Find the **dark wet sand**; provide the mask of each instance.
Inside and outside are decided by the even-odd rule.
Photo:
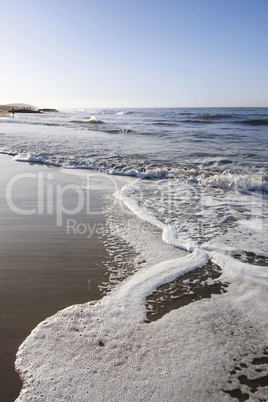
[[[76,303],[81,303],[102,297],[98,288],[104,276],[103,260],[108,256],[96,233],[88,239],[87,235],[67,234],[66,218],[63,219],[63,226],[57,228],[55,215],[56,185],[65,186],[68,182],[68,178],[58,173],[56,168],[50,168],[40,165],[32,165],[25,163],[14,162],[10,156],[0,155],[0,217],[1,221],[0,238],[0,251],[1,255],[0,264],[0,401],[8,402],[13,401],[18,397],[21,387],[21,382],[18,375],[14,370],[15,355],[19,346],[38,323],[62,309]],[[48,183],[54,191],[53,200],[54,209],[53,214],[36,214],[28,216],[21,216],[11,210],[6,202],[5,190],[8,181],[18,173],[36,173],[42,171],[45,177],[48,173],[53,174],[53,180],[45,180],[44,193],[46,199]],[[38,200],[37,195],[37,179],[29,178],[21,178],[14,185],[12,199],[18,207],[26,209],[36,208]],[[99,226],[105,222],[103,216],[99,213],[89,216],[84,208],[78,215],[66,217],[76,219],[77,223],[86,223],[95,224]],[[69,209],[77,205],[77,195],[71,190],[64,195],[64,206]],[[91,195],[91,208],[100,209],[100,200]],[[87,285],[90,279],[90,287]]]
[[[226,292],[228,287],[228,283],[222,283],[219,279],[222,273],[220,267],[209,260],[207,264],[201,268],[195,270],[185,274],[173,281],[165,284],[156,289],[152,294],[148,296],[146,300],[147,318],[146,322],[149,323],[157,320],[161,318],[166,314],[171,311],[202,299],[203,298],[209,298],[214,294],[220,294]]]

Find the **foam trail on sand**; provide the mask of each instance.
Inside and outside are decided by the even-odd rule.
[[[140,331],[144,325],[145,313],[145,300],[147,295],[164,281],[170,281],[182,273],[206,263],[207,257],[198,250],[180,260],[180,268],[177,260],[168,261],[141,271],[127,280],[124,284],[94,305],[90,303],[80,306],[73,306],[60,312],[40,324],[36,328],[21,346],[17,355],[16,367],[24,379],[24,388],[17,401],[27,401],[32,398],[44,396],[44,400],[59,400],[69,396],[81,402],[87,396],[96,400],[101,400],[105,394],[112,400],[124,400],[124,393],[120,386],[121,380],[116,379],[118,366],[120,378],[125,361],[131,356],[131,349],[136,347],[132,337],[140,326]],[[125,386],[132,395],[134,390],[130,386],[134,368],[130,364],[124,373],[125,381]],[[104,391],[104,384],[109,377],[109,386]],[[96,380],[96,387],[92,386]],[[97,380],[93,373],[97,374]]]
[[[141,219],[157,227],[162,230],[162,239],[167,243],[177,248],[192,252],[200,248],[197,243],[192,241],[190,237],[181,233],[176,229],[166,225],[160,221],[148,211],[148,209],[144,207],[140,207],[138,201],[128,196],[133,193],[136,187],[136,184],[140,183],[140,178],[133,183],[126,184],[122,189],[114,194],[115,197],[124,202],[127,207],[136,215]]]
[[[146,297],[156,286],[206,262],[206,256],[200,250],[196,250],[181,260],[178,268],[178,260],[162,263],[139,272],[127,280],[122,285],[98,302],[69,307],[38,325],[20,348],[17,357],[16,366],[24,379],[24,386],[18,401],[28,401],[36,398],[40,400],[74,400],[78,401],[91,400],[97,401],[106,400],[149,400],[160,401],[166,398],[173,401],[214,400],[230,401],[229,397],[221,390],[228,389],[228,378],[226,368],[231,368],[232,359],[244,353],[245,346],[251,350],[250,359],[259,349],[249,344],[252,337],[258,346],[262,339],[258,330],[262,329],[260,322],[257,327],[253,325],[259,317],[252,317],[252,301],[258,289],[256,285],[250,293],[245,293],[246,288],[240,276],[244,270],[240,261],[236,265],[241,272],[233,277],[234,285],[227,294],[210,300],[203,300],[180,310],[175,310],[158,321],[149,325],[144,324],[145,314],[144,302]],[[223,261],[220,255],[214,255],[227,268],[230,259]],[[247,311],[247,319],[244,324],[241,313]],[[259,296],[255,301],[255,308],[259,307]],[[236,331],[236,337],[230,337],[230,331]],[[256,395],[264,397],[261,388]],[[262,286],[261,297],[264,295]]]
[[[72,306],[58,313],[39,324],[21,346],[17,354],[16,367],[24,381],[24,387],[17,401],[24,402],[35,399],[46,401],[50,400],[101,401],[106,400],[117,401],[134,400],[209,401],[229,401],[228,389],[230,381],[228,374],[233,368],[234,360],[241,359],[247,348],[247,366],[255,356],[260,355],[265,339],[264,334],[267,329],[261,319],[267,297],[265,282],[267,275],[265,268],[255,267],[234,259],[211,247],[208,251],[211,258],[224,269],[223,278],[231,283],[226,294],[214,296],[210,300],[205,299],[165,315],[162,319],[150,324],[145,324],[146,314],[145,301],[147,296],[161,284],[171,281],[184,273],[205,265],[208,259],[207,253],[193,241],[158,220],[130,196],[138,181],[124,186],[115,196],[122,200],[136,215],[161,229],[163,240],[176,247],[192,251],[184,257],[162,262],[142,269],[126,280],[100,301]],[[265,390],[259,389],[254,395],[262,399],[265,394]],[[236,336],[229,336],[234,330]]]
[[[81,339],[83,344],[81,351],[82,355],[87,355],[89,346],[94,349],[94,345],[104,345],[117,342],[122,338],[131,336],[131,332],[135,332],[138,325],[143,325],[146,317],[145,304],[146,297],[155,289],[162,284],[173,280],[181,274],[202,266],[207,262],[207,254],[197,246],[186,244],[184,240],[180,241],[177,234],[149,214],[145,208],[139,208],[135,202],[126,195],[132,191],[131,184],[127,184],[115,195],[126,203],[138,216],[163,230],[163,240],[177,247],[191,249],[192,253],[182,258],[167,261],[145,268],[129,278],[120,286],[93,306],[89,303],[83,306],[73,306],[58,313],[38,326],[21,346],[17,355],[16,367],[24,379],[24,388],[18,400],[23,401],[31,395],[39,395],[45,392],[46,398],[55,400],[58,396],[58,392],[68,386],[66,378],[62,377],[60,388],[55,393],[55,385],[54,381],[47,382],[45,373],[52,361],[56,366],[55,355],[66,356],[70,348],[62,350],[62,337],[65,337],[65,345],[69,336],[72,338],[73,331],[80,332]],[[83,330],[77,329],[75,324],[71,322],[79,316],[83,323]],[[28,379],[33,377],[28,371],[29,363],[35,372],[34,379],[34,384]],[[53,357],[48,357],[50,350],[57,348]],[[49,336],[50,328],[54,333],[56,338]],[[39,350],[39,357],[35,360],[35,350]],[[76,314],[82,308],[83,314]],[[53,344],[49,345],[49,337]],[[85,375],[88,370],[84,367]],[[92,362],[93,357],[88,356]],[[70,362],[70,356],[66,359]],[[83,350],[84,346],[88,350]],[[58,346],[54,344],[55,340]]]

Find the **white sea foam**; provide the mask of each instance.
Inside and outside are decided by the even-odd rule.
[[[72,158],[67,159],[63,162],[59,162],[52,160],[50,155],[46,158],[37,153],[20,153],[14,157],[14,160],[22,162],[32,162],[57,165],[73,169],[81,168],[82,164],[84,168],[92,169],[114,175],[135,177],[145,179],[156,179],[163,180],[172,179],[180,183],[190,182],[198,184],[203,187],[212,187],[227,190],[248,192],[248,194],[259,197],[261,192],[268,193],[268,183],[266,175],[256,174],[237,174],[226,171],[222,173],[214,173],[209,171],[205,171],[177,169],[172,170],[160,168],[152,168],[148,166],[144,168],[133,167],[118,163],[116,169],[110,167],[114,159],[122,160],[122,156],[118,154],[109,156],[95,155],[87,161],[79,161],[75,162]],[[101,122],[92,115],[92,122],[98,124]],[[264,196],[268,197],[265,193]]]
[[[132,111],[120,111],[115,114],[117,115],[129,115],[135,113]]]
[[[145,182],[133,179],[115,194],[135,215],[162,231],[162,239],[170,245],[192,251],[185,256],[148,265],[131,276],[100,301],[70,307],[39,324],[21,346],[17,355],[16,366],[24,380],[24,387],[17,401],[42,400],[98,400],[124,401],[128,400],[215,401],[230,401],[229,394],[223,392],[238,386],[230,374],[240,361],[250,369],[254,358],[262,355],[265,345],[268,341],[267,331],[266,308],[268,302],[267,285],[267,267],[254,266],[235,259],[229,255],[238,246],[241,239],[236,239],[237,244],[222,246],[221,241],[230,235],[223,231],[217,237],[201,247],[186,234],[162,221],[142,204],[142,197],[136,197]],[[159,320],[148,325],[144,321],[146,317],[145,299],[158,286],[205,264],[209,257],[222,268],[222,280],[229,282],[228,292],[173,311]],[[223,193],[217,193],[207,198],[205,204],[216,209],[223,206]],[[260,387],[254,394],[249,391],[252,398],[265,399],[265,388]],[[192,194],[185,187],[181,197],[186,196],[185,200],[191,200]],[[166,181],[159,186],[167,186]],[[245,228],[244,224],[237,226]]]
[[[95,115],[92,115],[88,121],[88,123],[93,124],[103,124],[104,122],[98,119],[97,119]]]
[[[268,192],[268,187],[267,178],[259,174],[236,174],[226,171],[219,174],[211,174],[207,177],[202,177],[198,178],[199,184],[204,185],[208,185],[224,189],[231,189],[237,191],[245,190],[254,191],[264,191]]]
[[[121,191],[114,194],[117,198],[124,201],[124,202],[132,212],[140,218],[162,230],[162,239],[167,243],[175,247],[183,249],[189,251],[193,251],[198,247],[197,243],[193,242],[189,236],[184,234],[173,228],[166,225],[157,219],[153,214],[149,212],[147,208],[141,207],[137,201],[129,196],[130,194],[134,192],[136,187],[136,183],[139,183],[139,180],[134,183],[127,184]]]
[[[52,165],[60,167],[63,165],[61,163],[50,160],[47,159],[38,155],[32,154],[17,154],[19,155],[15,155],[13,159],[16,161],[21,162],[26,162],[39,163],[48,165]]]
[[[16,365],[24,379],[24,388],[17,401],[28,401],[36,398],[42,400],[115,400],[119,401],[132,400],[145,400],[200,401],[231,400],[222,390],[230,389],[228,370],[232,371],[238,360],[248,364],[256,356],[260,356],[267,331],[263,317],[265,313],[264,303],[268,302],[267,293],[263,283],[266,273],[263,269],[257,270],[252,267],[245,268],[241,262],[234,262],[220,254],[215,254],[214,259],[224,268],[224,278],[232,281],[228,294],[214,297],[172,312],[156,322],[148,325],[144,323],[145,313],[145,297],[159,284],[206,262],[205,255],[196,251],[179,261],[169,261],[139,272],[129,279],[113,292],[95,304],[76,305],[62,311],[39,325],[19,349]],[[265,390],[259,389],[255,395],[256,398],[265,398]]]

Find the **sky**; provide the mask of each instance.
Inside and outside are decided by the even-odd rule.
[[[16,102],[28,103],[41,107],[69,108],[92,107],[204,107],[245,106],[268,107],[268,0],[37,0],[0,0],[1,21],[0,26],[0,104]]]

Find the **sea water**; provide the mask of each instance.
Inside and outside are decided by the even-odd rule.
[[[27,384],[19,400],[27,400],[28,396],[45,395],[43,400],[86,400],[86,395],[91,400],[157,400],[230,400],[235,393],[260,400],[267,398],[267,353],[268,335],[267,330],[268,230],[268,109],[261,108],[186,109],[72,110],[46,114],[19,115],[1,120],[1,151],[14,155],[14,160],[52,164],[72,173],[102,172],[115,179],[115,186],[105,192],[115,205],[108,218],[110,232],[114,232],[135,249],[138,255],[132,275],[121,283],[114,281],[112,286],[105,286],[110,292],[99,303],[71,307],[40,324],[20,348],[16,365]],[[154,323],[146,324],[146,298],[159,286],[206,265],[210,260],[221,269],[221,281],[228,285],[226,292],[173,311]],[[107,248],[111,247],[112,239],[106,242]],[[207,285],[214,280],[207,278]],[[128,276],[125,270],[121,278]]]

